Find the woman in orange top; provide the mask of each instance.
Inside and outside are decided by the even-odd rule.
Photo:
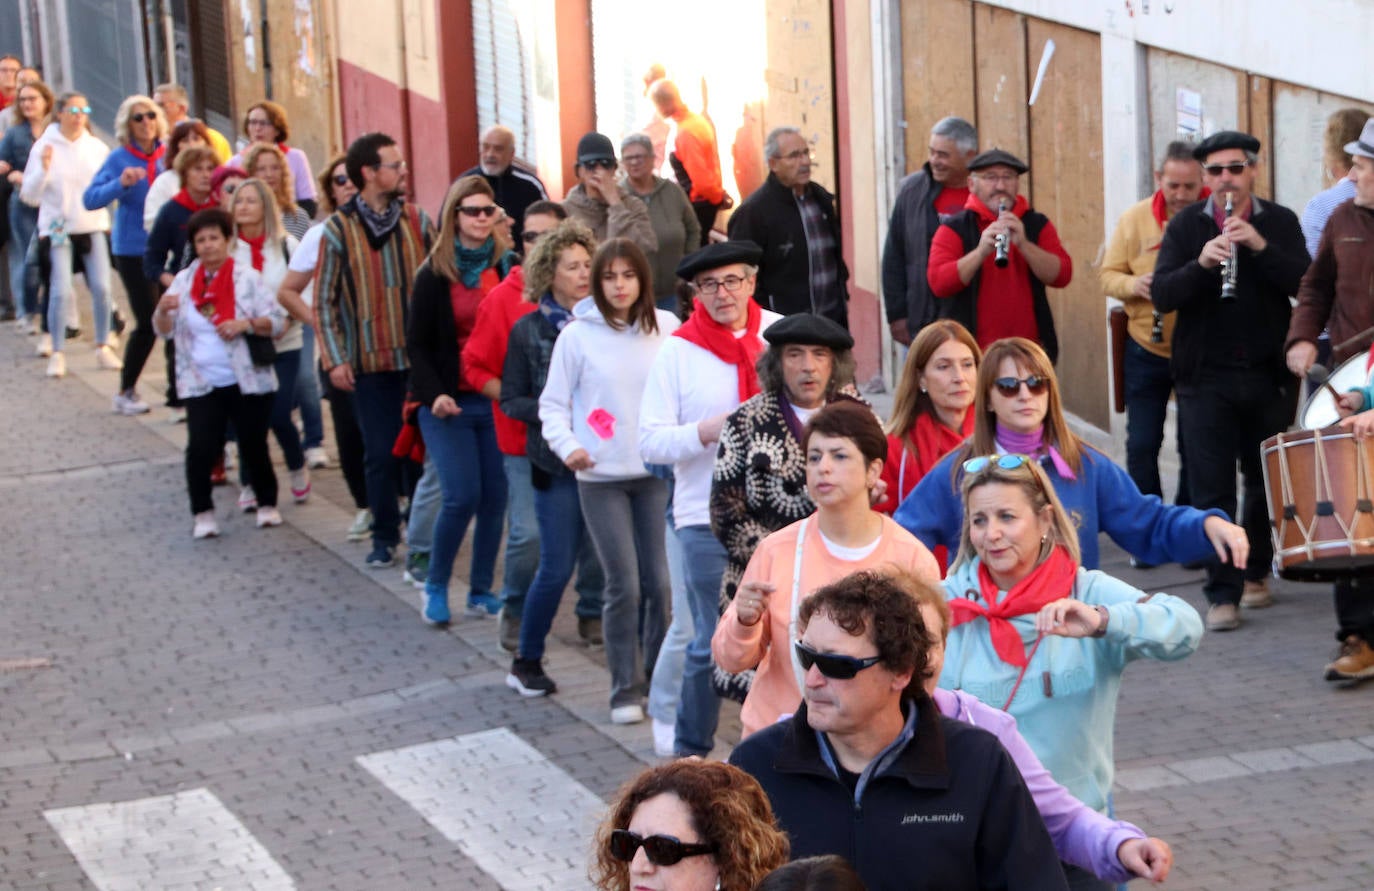
[[[892,416],[888,426],[888,450],[882,478],[886,484],[886,495],[876,508],[890,515],[934,464],[972,435],[974,417],[970,409],[975,397],[975,381],[982,353],[971,333],[959,323],[951,320],[938,320],[922,328],[910,347],[895,397]]]
[[[854,572],[894,565],[930,583],[940,579],[939,567],[929,550],[870,504],[870,493],[881,473],[887,443],[880,425],[867,405],[842,398],[820,409],[807,423],[803,436],[808,491],[817,508],[815,513],[766,537],[757,547],[745,571],[739,589],[717,625],[712,641],[712,654],[720,668],[733,673],[757,667],[757,674],[741,709],[742,733],[747,735],[794,711],[801,700],[800,669],[790,645],[799,635],[796,625],[801,601],[813,591]]]

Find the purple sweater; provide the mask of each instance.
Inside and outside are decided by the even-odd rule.
[[[1015,719],[1005,712],[987,705],[972,696],[959,691],[936,689],[931,695],[943,715],[985,729],[996,736],[1018,767],[1047,828],[1057,852],[1063,861],[1088,870],[1107,882],[1125,882],[1135,877],[1123,868],[1115,852],[1127,840],[1147,837],[1145,833],[1133,824],[1113,820],[1085,805],[1053,779],[1018,731]]]

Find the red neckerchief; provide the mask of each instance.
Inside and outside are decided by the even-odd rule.
[[[1000,603],[996,602],[999,589],[985,565],[980,562],[978,572],[982,603],[963,597],[949,600],[952,628],[981,616],[988,620],[991,639],[998,656],[1006,663],[1018,667],[1027,666],[1027,657],[1020,635],[1008,619],[1013,617],[1037,612],[1047,604],[1070,595],[1077,568],[1065,547],[1055,546],[1047,559],[1034,568],[1025,578],[1015,584]]]
[[[1162,189],[1158,189],[1154,194],[1151,205],[1152,215],[1162,230],[1168,222],[1167,203]],[[1197,200],[1204,200],[1209,197],[1211,193],[1209,187],[1203,186]],[[1158,249],[1158,245],[1151,249]]]
[[[203,203],[196,203],[187,190],[183,188],[173,196],[172,201],[184,207],[193,213],[202,210],[217,206],[219,202],[215,198],[211,192]]]
[[[979,198],[971,192],[964,208],[974,211],[979,220],[980,231],[999,217],[995,208],[990,208]],[[1011,212],[1020,219],[1030,208],[1028,201],[1023,195],[1018,195],[1010,208]]]
[[[263,268],[264,258],[264,249],[266,234],[265,230],[263,234],[255,238],[250,238],[241,234],[239,235],[239,239],[249,246],[250,250],[252,267],[257,271],[261,272]]]
[[[1366,370],[1367,374],[1371,369],[1374,369],[1374,345],[1371,346],[1366,362]]]
[[[747,320],[744,337],[736,337],[733,331],[712,319],[701,300],[697,298],[693,312],[687,321],[674,332],[674,336],[680,337],[710,352],[722,361],[736,366],[738,378],[738,395],[741,403],[761,391],[755,367],[757,360],[763,349],[758,335],[761,324],[761,309],[752,298],[747,303]]]
[[[150,185],[157,177],[157,163],[166,154],[166,145],[160,142],[156,146],[152,153],[146,154],[132,141],[124,146],[133,156],[145,162],[147,171],[147,181]]]
[[[904,444],[912,450],[916,471],[907,478],[913,488],[940,459],[963,443],[974,431],[974,412],[971,407],[966,411],[960,430],[951,429],[939,420],[933,412],[922,412],[917,419]],[[899,498],[905,498],[909,490],[899,493]]]
[[[229,257],[207,282],[207,272],[203,265],[199,266],[193,276],[191,284],[191,294],[195,308],[216,326],[225,321],[235,319],[235,291],[233,281],[233,260]]]
[[[290,147],[284,142],[280,142],[276,144],[278,148],[285,157],[290,150]]]

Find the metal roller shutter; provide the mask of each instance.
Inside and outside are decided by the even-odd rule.
[[[535,138],[532,120],[532,53],[510,0],[475,0],[472,4],[474,44],[473,50],[474,78],[476,86],[479,129],[484,130],[499,123],[514,131],[517,158],[528,159],[535,157]]]

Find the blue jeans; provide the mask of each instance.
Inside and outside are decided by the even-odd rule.
[[[402,410],[407,388],[407,373],[403,370],[356,374],[353,396],[355,415],[363,439],[365,475],[369,506],[373,515],[372,541],[374,546],[395,547],[399,542],[399,519],[398,489],[402,472],[401,460],[392,456],[392,449],[402,425]]]
[[[681,698],[675,728],[676,750],[679,755],[706,756],[711,751],[718,722],[720,701],[712,685],[711,641],[719,618],[719,594],[721,581],[727,562],[726,551],[707,524],[678,528],[686,570],[686,589],[695,632],[686,649]]]
[[[507,511],[508,525],[504,562],[502,601],[504,610],[515,617],[522,615],[527,593],[539,566],[540,535],[536,515],[529,459],[524,456],[502,455],[508,494]],[[579,617],[592,618],[601,616],[605,583],[604,574],[594,548],[589,540],[578,550],[576,589],[579,597],[574,611]]]
[[[442,502],[442,485],[430,450],[426,449],[422,472],[412,494],[407,521],[406,540],[408,553],[429,555],[433,548],[434,532]]]
[[[313,326],[303,325],[304,342],[300,352],[300,365],[295,387],[294,400],[299,409],[304,433],[302,446],[306,449],[321,447],[324,437],[322,417],[321,392],[316,367],[315,336]]]
[[[461,411],[457,416],[441,419],[435,417],[427,406],[420,407],[419,421],[426,445],[426,451],[438,474],[442,490],[442,504],[435,526],[428,573],[428,581],[440,586],[447,586],[455,559],[469,523],[476,518],[469,579],[473,592],[488,593],[493,587],[495,561],[500,547],[507,494],[500,453],[496,441],[491,401],[477,393],[460,393],[456,401]]]
[[[694,626],[687,594],[685,575],[686,569],[681,542],[672,522],[670,501],[665,534],[665,548],[671,584],[671,621],[653,668],[648,701],[648,712],[655,721],[675,724],[681,692],[686,648],[694,635]]]
[[[1157,458],[1162,446],[1169,399],[1174,386],[1168,359],[1152,353],[1128,337],[1124,357],[1124,387],[1127,412],[1127,471],[1143,494],[1163,497]],[[1178,486],[1174,501],[1178,505],[1190,505],[1182,435],[1178,430],[1177,449],[1179,460]]]
[[[84,274],[91,293],[96,345],[107,343],[110,329],[110,288],[111,264],[106,233],[96,232],[89,235],[89,251],[83,255]],[[68,301],[74,299],[72,264],[73,241],[70,235],[62,245],[50,242],[50,256],[51,266],[48,295],[48,322],[55,352],[61,352],[64,346]]]
[[[8,256],[9,271],[11,290],[17,311],[22,317],[38,313],[38,283],[36,277],[28,274],[29,270],[27,263],[28,248],[37,226],[38,209],[26,206],[15,193],[11,198],[8,211],[11,234]]]
[[[534,506],[540,534],[538,569],[527,593],[523,611],[518,652],[521,659],[541,659],[544,653],[546,638],[560,605],[562,596],[577,562],[578,550],[586,545],[587,535],[580,506],[578,484],[572,473],[566,473],[552,478],[547,489],[534,489]]]

